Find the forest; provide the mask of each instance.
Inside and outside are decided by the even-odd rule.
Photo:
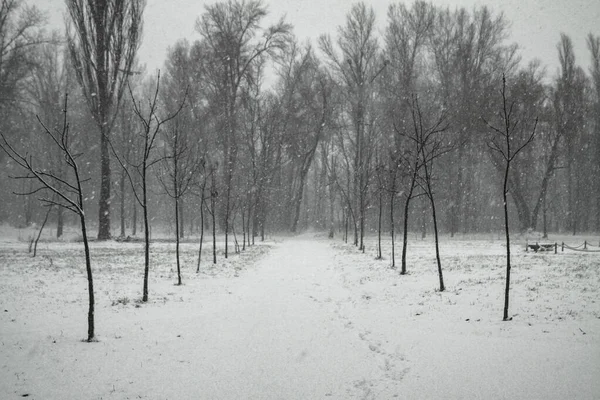
[[[21,0],[3,0],[0,9],[0,130],[3,138],[0,222],[22,227],[47,221],[60,239],[65,224],[78,224],[65,201],[21,168],[5,151],[12,149],[53,180],[55,190],[70,196],[73,171],[56,139],[62,134],[70,155],[77,159],[81,199],[89,225],[100,240],[140,235],[143,230],[164,229],[181,238],[202,233],[225,234],[225,255],[234,238],[245,246],[271,232],[298,232],[311,228],[342,237],[362,249],[365,235],[414,232],[449,235],[501,231],[503,224],[502,186],[505,169],[493,128],[506,126],[503,111],[509,106],[511,137],[516,147],[527,144],[506,170],[506,188],[511,226],[518,231],[558,232],[574,234],[600,231],[600,70],[600,35],[591,32],[586,39],[591,66],[587,71],[576,60],[570,35],[556,32],[556,54],[560,67],[557,74],[549,74],[540,62],[522,63],[518,43],[508,43],[510,21],[489,7],[442,9],[431,2],[391,3],[386,15],[376,15],[366,2],[352,4],[344,25],[313,43],[300,43],[286,19],[265,27],[269,4],[259,1],[223,1],[207,5],[197,18],[194,37],[182,38],[170,46],[161,71],[148,71],[135,55],[143,38],[144,0],[120,6],[110,1],[93,10],[86,1],[68,0],[64,29],[50,30],[37,7]],[[375,29],[376,18],[386,20],[384,32]]]
[[[52,25],[32,0],[0,0],[0,351],[0,398],[58,399],[334,399],[597,398],[599,392],[600,268],[600,32],[590,32],[585,39],[587,60],[578,59],[569,32],[555,32],[556,71],[536,60],[525,64],[519,43],[511,43],[511,21],[491,7],[447,8],[430,1],[390,2],[386,15],[376,14],[368,1],[348,4],[344,23],[313,40],[300,41],[291,20],[269,14],[269,3],[261,0],[222,0],[198,6],[193,33],[170,44],[159,69],[150,70],[138,53],[144,39],[146,0],[65,0],[64,22]]]

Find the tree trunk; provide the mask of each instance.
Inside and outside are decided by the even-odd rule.
[[[245,221],[246,223],[245,216],[245,211],[242,210],[241,214],[242,224],[243,241],[242,248],[243,252],[246,248],[246,228]]]
[[[440,287],[440,292],[445,291],[445,288],[443,279],[443,275],[440,256],[439,247],[438,229],[435,204],[433,196],[433,193],[430,188],[429,198],[431,203],[432,210],[432,214],[434,230],[436,257]]]
[[[177,272],[178,278],[177,285],[182,285],[181,275],[180,260],[180,238],[179,233],[180,235],[179,212],[179,202],[177,198],[175,200],[175,214],[176,236],[176,258]]]
[[[508,189],[508,185],[509,161],[506,164],[506,169],[504,178],[503,191],[504,216],[505,222],[505,227],[507,259],[506,279],[505,288],[505,300],[504,305],[503,320],[505,321],[509,320],[508,314],[509,304],[510,280],[511,265],[510,256],[510,238],[509,229],[508,210],[507,195]]]
[[[195,272],[199,273],[200,269],[202,250],[203,245],[204,229],[204,187],[203,185],[201,192],[200,216],[200,234],[199,249],[198,254],[197,271]]]
[[[403,231],[403,245],[402,254],[401,271],[401,275],[405,275],[407,272],[406,259],[408,236],[408,223],[409,207],[412,196],[416,182],[417,165],[415,163],[415,168],[411,182],[410,188],[405,200],[404,210]]]
[[[377,259],[382,259],[381,239],[382,217],[382,213],[383,203],[382,199],[383,195],[382,193],[384,188],[380,188],[379,193],[379,202],[378,223],[378,250]]]
[[[136,202],[133,202],[132,222],[132,236],[136,236],[137,232],[137,206]]]
[[[344,215],[344,239],[345,243],[348,243],[348,238],[349,222],[349,218],[348,211],[346,208]]]
[[[217,264],[217,259],[216,238],[216,218],[215,213],[216,215],[215,198],[215,191],[214,174],[212,179],[211,196],[211,207],[212,225],[213,247],[213,264]]]
[[[290,229],[291,232],[296,233],[297,231],[297,227],[300,215],[301,203],[302,203],[303,193],[306,177],[309,170],[302,167],[300,173],[300,181],[299,181],[296,194],[292,197],[292,205],[294,212]]]
[[[142,170],[142,180],[143,200],[142,209],[143,213],[144,231],[145,240],[144,259],[144,273],[143,290],[143,294],[142,301],[147,303],[148,299],[148,288],[149,266],[150,233],[148,217],[147,202],[146,172],[147,170],[146,165],[144,160],[144,164]]]
[[[229,179],[229,181],[227,185],[226,194],[226,203],[224,229],[225,227],[225,251],[224,256],[226,260],[228,257],[228,245],[229,227],[230,209],[231,187],[230,188],[231,183],[231,179]]]
[[[88,298],[89,302],[88,309],[88,334],[87,341],[91,342],[95,341],[95,320],[94,316],[95,312],[95,303],[94,294],[93,277],[91,265],[91,260],[86,226],[85,217],[82,211],[79,215],[83,239],[86,265],[86,269],[88,284]]]
[[[180,195],[179,198],[179,215],[180,219],[179,230],[179,236],[182,240],[184,237],[184,225],[185,227],[184,218],[184,204],[183,199]]]
[[[330,182],[329,187],[329,232],[328,237],[332,239],[333,237],[334,239],[335,231],[335,214],[334,210],[335,196],[335,191],[334,186],[332,182]]]
[[[101,180],[101,184],[99,198],[99,213],[98,236],[98,240],[107,240],[111,238],[110,225],[110,195],[111,175],[108,141],[108,132],[103,120],[100,128],[101,132],[100,147]]]
[[[543,205],[543,238],[546,239],[548,238],[547,227],[547,208],[545,199],[544,198]]]
[[[424,201],[421,201],[421,239],[423,240],[425,239],[427,234],[426,213],[426,201],[422,200]]]
[[[394,205],[395,189],[395,185],[392,185],[392,188],[390,198],[390,222],[391,244],[391,268],[394,269],[396,268],[395,263],[395,238]]]
[[[120,237],[126,237],[125,226],[125,177],[126,179],[125,173],[125,169],[121,170],[119,186],[120,192]]]
[[[250,239],[251,237],[251,233],[250,229],[251,223],[251,217],[253,209],[252,204],[252,202],[250,202],[247,215],[246,228],[247,232],[246,233],[248,247],[250,247],[251,243]]]
[[[63,236],[64,224],[64,212],[63,207],[57,207],[57,230],[56,235],[57,239],[62,237]]]
[[[49,215],[52,209],[52,206],[49,206],[41,226],[40,227],[39,231],[34,243],[33,250],[33,257],[35,257],[37,252],[37,246],[42,233],[45,226],[48,220]],[[63,207],[58,207],[61,208]]]
[[[456,162],[452,165],[456,165],[456,178],[454,196],[454,200],[451,206],[451,226],[450,224],[451,238],[460,231],[461,225],[460,223],[462,214],[463,188],[463,156],[464,152],[463,145],[459,143]]]

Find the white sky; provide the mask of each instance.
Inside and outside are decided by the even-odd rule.
[[[558,59],[556,47],[561,32],[569,34],[573,40],[578,64],[583,66],[587,70],[590,63],[585,38],[589,32],[600,36],[600,0],[504,0],[500,1],[482,0],[433,0],[434,5],[471,8],[476,5],[488,5],[496,13],[502,11],[512,24],[512,41],[521,45],[521,54],[525,62],[538,57],[548,69],[548,75],[554,76],[558,67]],[[163,66],[167,48],[181,38],[187,38],[190,42],[200,38],[194,27],[197,17],[203,13],[205,4],[213,4],[215,0],[148,0],[144,15],[144,38],[139,52],[140,62],[147,64],[148,72]],[[321,33],[335,34],[336,28],[344,23],[345,17],[354,1],[347,0],[266,0],[270,11],[269,20],[274,21],[286,14],[286,20],[294,25],[294,31],[301,41],[309,38],[314,41]],[[50,27],[62,28],[62,16],[65,10],[64,0],[27,0],[32,4],[51,13]],[[383,31],[386,24],[386,12],[391,0],[372,0],[365,3],[372,5],[376,13],[379,30]]]

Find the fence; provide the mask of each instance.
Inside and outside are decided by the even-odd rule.
[[[566,249],[574,251],[585,252],[600,252],[600,241],[598,246],[594,245],[587,241],[584,241],[583,243],[577,246],[571,246],[562,241],[560,247],[562,253]],[[537,253],[538,252],[543,252],[550,251],[554,250],[554,254],[557,254],[559,246],[557,242],[553,243],[539,243],[531,244],[527,242],[525,250],[527,251],[532,250]]]

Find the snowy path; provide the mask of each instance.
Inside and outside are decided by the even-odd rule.
[[[32,308],[49,310],[18,319],[0,329],[0,336],[3,340],[0,355],[8,359],[1,366],[0,394],[7,393],[17,398],[25,394],[34,399],[119,399],[130,398],[153,399],[269,399],[370,398],[374,379],[382,378],[390,367],[339,313],[340,305],[352,295],[343,287],[340,273],[334,269],[334,252],[327,243],[313,240],[292,239],[277,245],[258,265],[241,272],[240,277],[191,280],[183,287],[170,287],[182,300],[124,308],[98,307],[96,314],[99,343],[87,344],[76,340],[83,334],[81,317],[85,315],[85,305],[71,302],[57,309],[36,299],[37,305],[22,305],[19,298],[3,305],[19,315]]]
[[[280,246],[255,270],[231,286],[229,300],[219,303],[210,311],[212,328],[203,333],[201,340],[211,348],[204,359],[210,367],[208,379],[217,382],[214,394],[206,397],[273,399],[287,399],[346,398],[368,389],[361,387],[367,379],[381,374],[379,362],[364,342],[337,315],[338,303],[349,297],[348,291],[342,287],[339,274],[334,271],[333,253],[327,244],[313,241],[290,240]]]
[[[376,262],[352,249],[332,248],[329,241],[299,236],[274,245],[268,256],[240,271],[238,277],[186,278],[184,287],[174,287],[165,266],[154,268],[150,303],[139,307],[110,305],[110,293],[137,290],[139,281],[123,283],[116,273],[99,278],[97,321],[98,343],[81,343],[85,312],[83,283],[78,294],[71,291],[76,275],[66,278],[52,271],[14,276],[15,293],[22,282],[29,282],[35,292],[20,299],[0,292],[4,312],[0,318],[0,398],[65,399],[476,399],[594,399],[600,397],[600,319],[545,321],[542,317],[504,323],[496,320],[500,311],[486,307],[500,305],[496,299],[489,300],[490,293],[501,292],[501,280],[468,286],[463,279],[483,279],[471,271],[461,276],[458,268],[447,275],[448,293],[435,293],[435,277],[423,270],[401,277],[387,268],[384,261]],[[591,312],[597,312],[598,306],[593,302]],[[558,310],[559,303],[546,305]],[[543,309],[542,299],[534,300]]]

